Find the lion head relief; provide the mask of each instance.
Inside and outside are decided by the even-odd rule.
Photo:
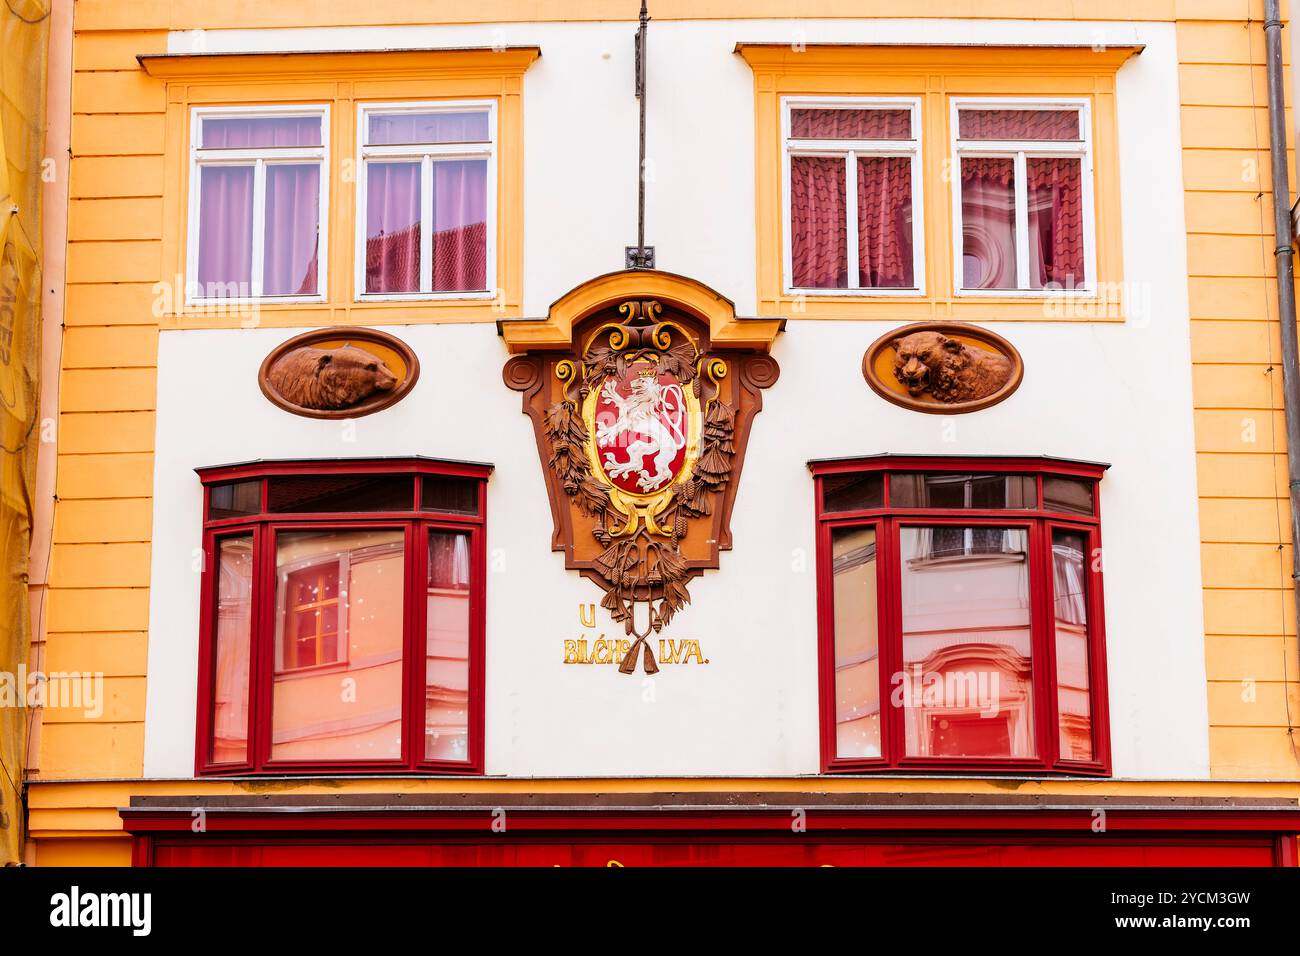
[[[946,404],[973,401],[994,394],[1008,382],[1013,372],[1013,364],[1007,357],[998,353],[974,347],[936,331],[919,331],[894,340],[892,344],[895,351],[894,375],[912,397],[917,398],[927,391],[936,401]]]

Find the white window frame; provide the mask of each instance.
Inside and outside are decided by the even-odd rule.
[[[382,102],[359,104],[357,110],[357,187],[356,248],[354,269],[355,301],[491,300],[497,296],[497,181],[498,125],[497,102],[489,99]],[[367,164],[369,160],[421,162],[420,291],[404,293],[367,293],[366,285]],[[486,207],[486,272],[487,290],[454,291],[432,291],[433,264],[432,249],[433,189],[432,164],[440,160],[458,160],[483,159],[487,160]],[[463,112],[472,110],[488,112],[488,143],[440,144],[367,145],[369,116],[376,114],[447,112]]]
[[[785,295],[857,297],[919,297],[925,295],[925,271],[924,214],[921,157],[921,102],[919,97],[841,97],[786,96],[781,99],[782,168],[783,287]],[[791,159],[795,156],[843,157],[846,163],[846,231],[848,288],[838,289],[797,287],[793,285],[791,219]],[[912,191],[912,239],[914,288],[860,288],[858,241],[857,162],[859,156],[884,157],[910,156]],[[850,140],[794,139],[791,135],[791,114],[794,109],[895,109],[908,108],[911,118],[912,139],[906,140]]]
[[[960,297],[1029,298],[1077,298],[1094,296],[1097,288],[1093,150],[1092,144],[1091,101],[1087,98],[998,97],[951,97],[950,102],[950,121],[952,156],[950,178],[952,182],[954,291]],[[1061,157],[1078,158],[1081,162],[1081,191],[1085,282],[1073,289],[1030,289],[1029,235],[1026,158]],[[964,229],[962,219],[961,160],[966,157],[1011,158],[1015,172],[1015,224],[1017,289],[969,289],[964,287]],[[1077,110],[1079,115],[1080,141],[985,140],[961,140],[958,114],[962,109]]]
[[[191,110],[185,301],[189,306],[204,306],[253,301],[268,302],[323,302],[327,300],[328,278],[328,227],[330,112],[328,104],[225,107],[196,107]],[[317,293],[310,295],[263,295],[266,165],[271,164],[300,164],[305,161],[317,161],[320,167],[317,242]],[[198,278],[201,190],[200,171],[203,166],[235,165],[248,166],[251,160],[254,170],[250,294],[246,296],[204,296]],[[202,125],[205,118],[228,119],[269,117],[319,117],[321,122],[321,146],[315,147],[201,148]]]

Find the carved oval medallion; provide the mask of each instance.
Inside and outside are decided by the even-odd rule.
[[[299,335],[281,344],[264,359],[259,371],[259,386],[267,399],[290,413],[313,418],[354,418],[374,413],[401,400],[413,387],[419,376],[419,362],[413,350],[397,337],[374,329],[346,327],[315,330]]]
[[[865,353],[861,367],[867,382],[878,395],[895,404],[917,411],[935,414],[959,414],[986,408],[1003,401],[1018,388],[1023,376],[1023,361],[1014,346],[1000,335],[967,323],[941,323],[915,323],[892,331],[876,340]]]
[[[592,420],[597,465],[611,484],[632,495],[653,495],[665,490],[684,472],[698,416],[692,414],[693,399],[675,376],[668,372],[658,372],[653,362],[645,360],[630,363],[622,374],[609,377],[594,397]]]

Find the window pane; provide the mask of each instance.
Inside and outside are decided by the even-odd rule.
[[[1043,481],[1044,508],[1055,511],[1091,515],[1095,513],[1094,499],[1095,481],[1049,476],[1044,476]]]
[[[1016,475],[945,474],[939,473],[898,473],[890,476],[890,498],[892,507],[906,508],[979,509],[1033,509],[1036,505],[1036,484],[1033,476]]]
[[[487,289],[487,160],[438,161],[433,163],[433,252],[433,291],[478,291]]]
[[[200,296],[211,298],[239,298],[251,295],[251,261],[254,166],[201,166],[200,181],[197,278]]]
[[[251,480],[210,485],[208,518],[212,520],[254,514],[261,512],[261,479]]]
[[[419,292],[420,273],[421,164],[417,162],[397,163],[368,162],[366,168],[367,181],[366,190],[366,293]]]
[[[1029,576],[1026,530],[1010,528],[901,528],[901,569],[903,672],[893,683],[903,705],[907,756],[1032,758],[1036,753],[1032,681]]]
[[[404,534],[398,529],[280,533],[277,538],[277,644],[273,691],[271,756],[273,760],[352,760],[395,759],[401,757],[402,672],[404,603]]]
[[[429,538],[429,569],[427,585],[427,648],[425,696],[424,758],[434,760],[468,760],[468,728],[470,549],[469,535],[462,533],[431,532]]]
[[[1078,532],[1055,530],[1052,539],[1055,633],[1060,756],[1065,760],[1091,760],[1093,756],[1090,691],[1086,575],[1086,537]]]
[[[310,147],[322,146],[321,116],[303,117],[231,117],[227,118],[203,117],[201,143],[202,148]]]
[[[462,111],[457,112],[399,113],[373,113],[368,116],[368,145],[442,144],[447,143],[486,142],[490,140],[488,111]]]
[[[1014,160],[1010,158],[962,158],[961,165],[961,183],[963,242],[963,289],[1016,288],[1016,267]]]
[[[839,528],[832,531],[835,671],[836,752],[839,757],[881,757],[880,700],[876,565],[876,534],[874,528]]]
[[[464,514],[477,514],[479,510],[478,501],[478,493],[479,483],[478,479],[426,476],[421,479],[422,483],[422,510]]]
[[[882,140],[904,140],[912,138],[911,125],[911,113],[909,109],[791,109],[791,137],[801,139]]]
[[[833,476],[823,479],[823,502],[825,512],[836,512],[862,510],[881,507],[883,503],[883,476],[878,473],[865,475],[851,475]]]
[[[847,245],[844,159],[836,158],[793,156],[790,161],[790,210],[792,286],[803,288],[847,288]]]
[[[408,475],[346,476],[314,476],[271,478],[268,491],[268,511],[278,513],[366,512],[411,511],[414,505],[413,477]]]
[[[912,178],[910,157],[860,157],[858,163],[859,285],[865,288],[911,288],[915,286],[913,263]]]
[[[272,163],[266,167],[266,178],[263,295],[314,295],[317,291],[317,258],[320,208],[320,168],[317,163],[288,165]]]
[[[987,109],[962,109],[959,113],[959,135],[961,139],[984,140],[1076,141],[1080,139],[1079,115],[1077,110]]]
[[[211,759],[213,763],[242,763],[248,760],[249,673],[253,567],[253,538],[251,534],[221,540],[217,547],[217,609],[214,636],[214,657]]]
[[[1044,158],[1028,157],[1026,161],[1030,266],[1030,284],[1032,288],[1057,287],[1071,289],[1084,285],[1084,247],[1081,172],[1081,160],[1074,158]]]

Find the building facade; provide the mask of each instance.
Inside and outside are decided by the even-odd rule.
[[[215,8],[188,0],[126,5],[82,0],[72,22],[63,343],[45,369],[59,378],[49,561],[31,664],[70,691],[32,715],[27,858],[37,864],[361,862],[1295,863],[1300,773],[1294,734],[1300,691],[1292,602],[1261,5],[1217,2],[1065,3],[915,4],[783,3],[655,2],[638,75],[636,4],[378,3]],[[636,262],[640,201],[654,266]]]

